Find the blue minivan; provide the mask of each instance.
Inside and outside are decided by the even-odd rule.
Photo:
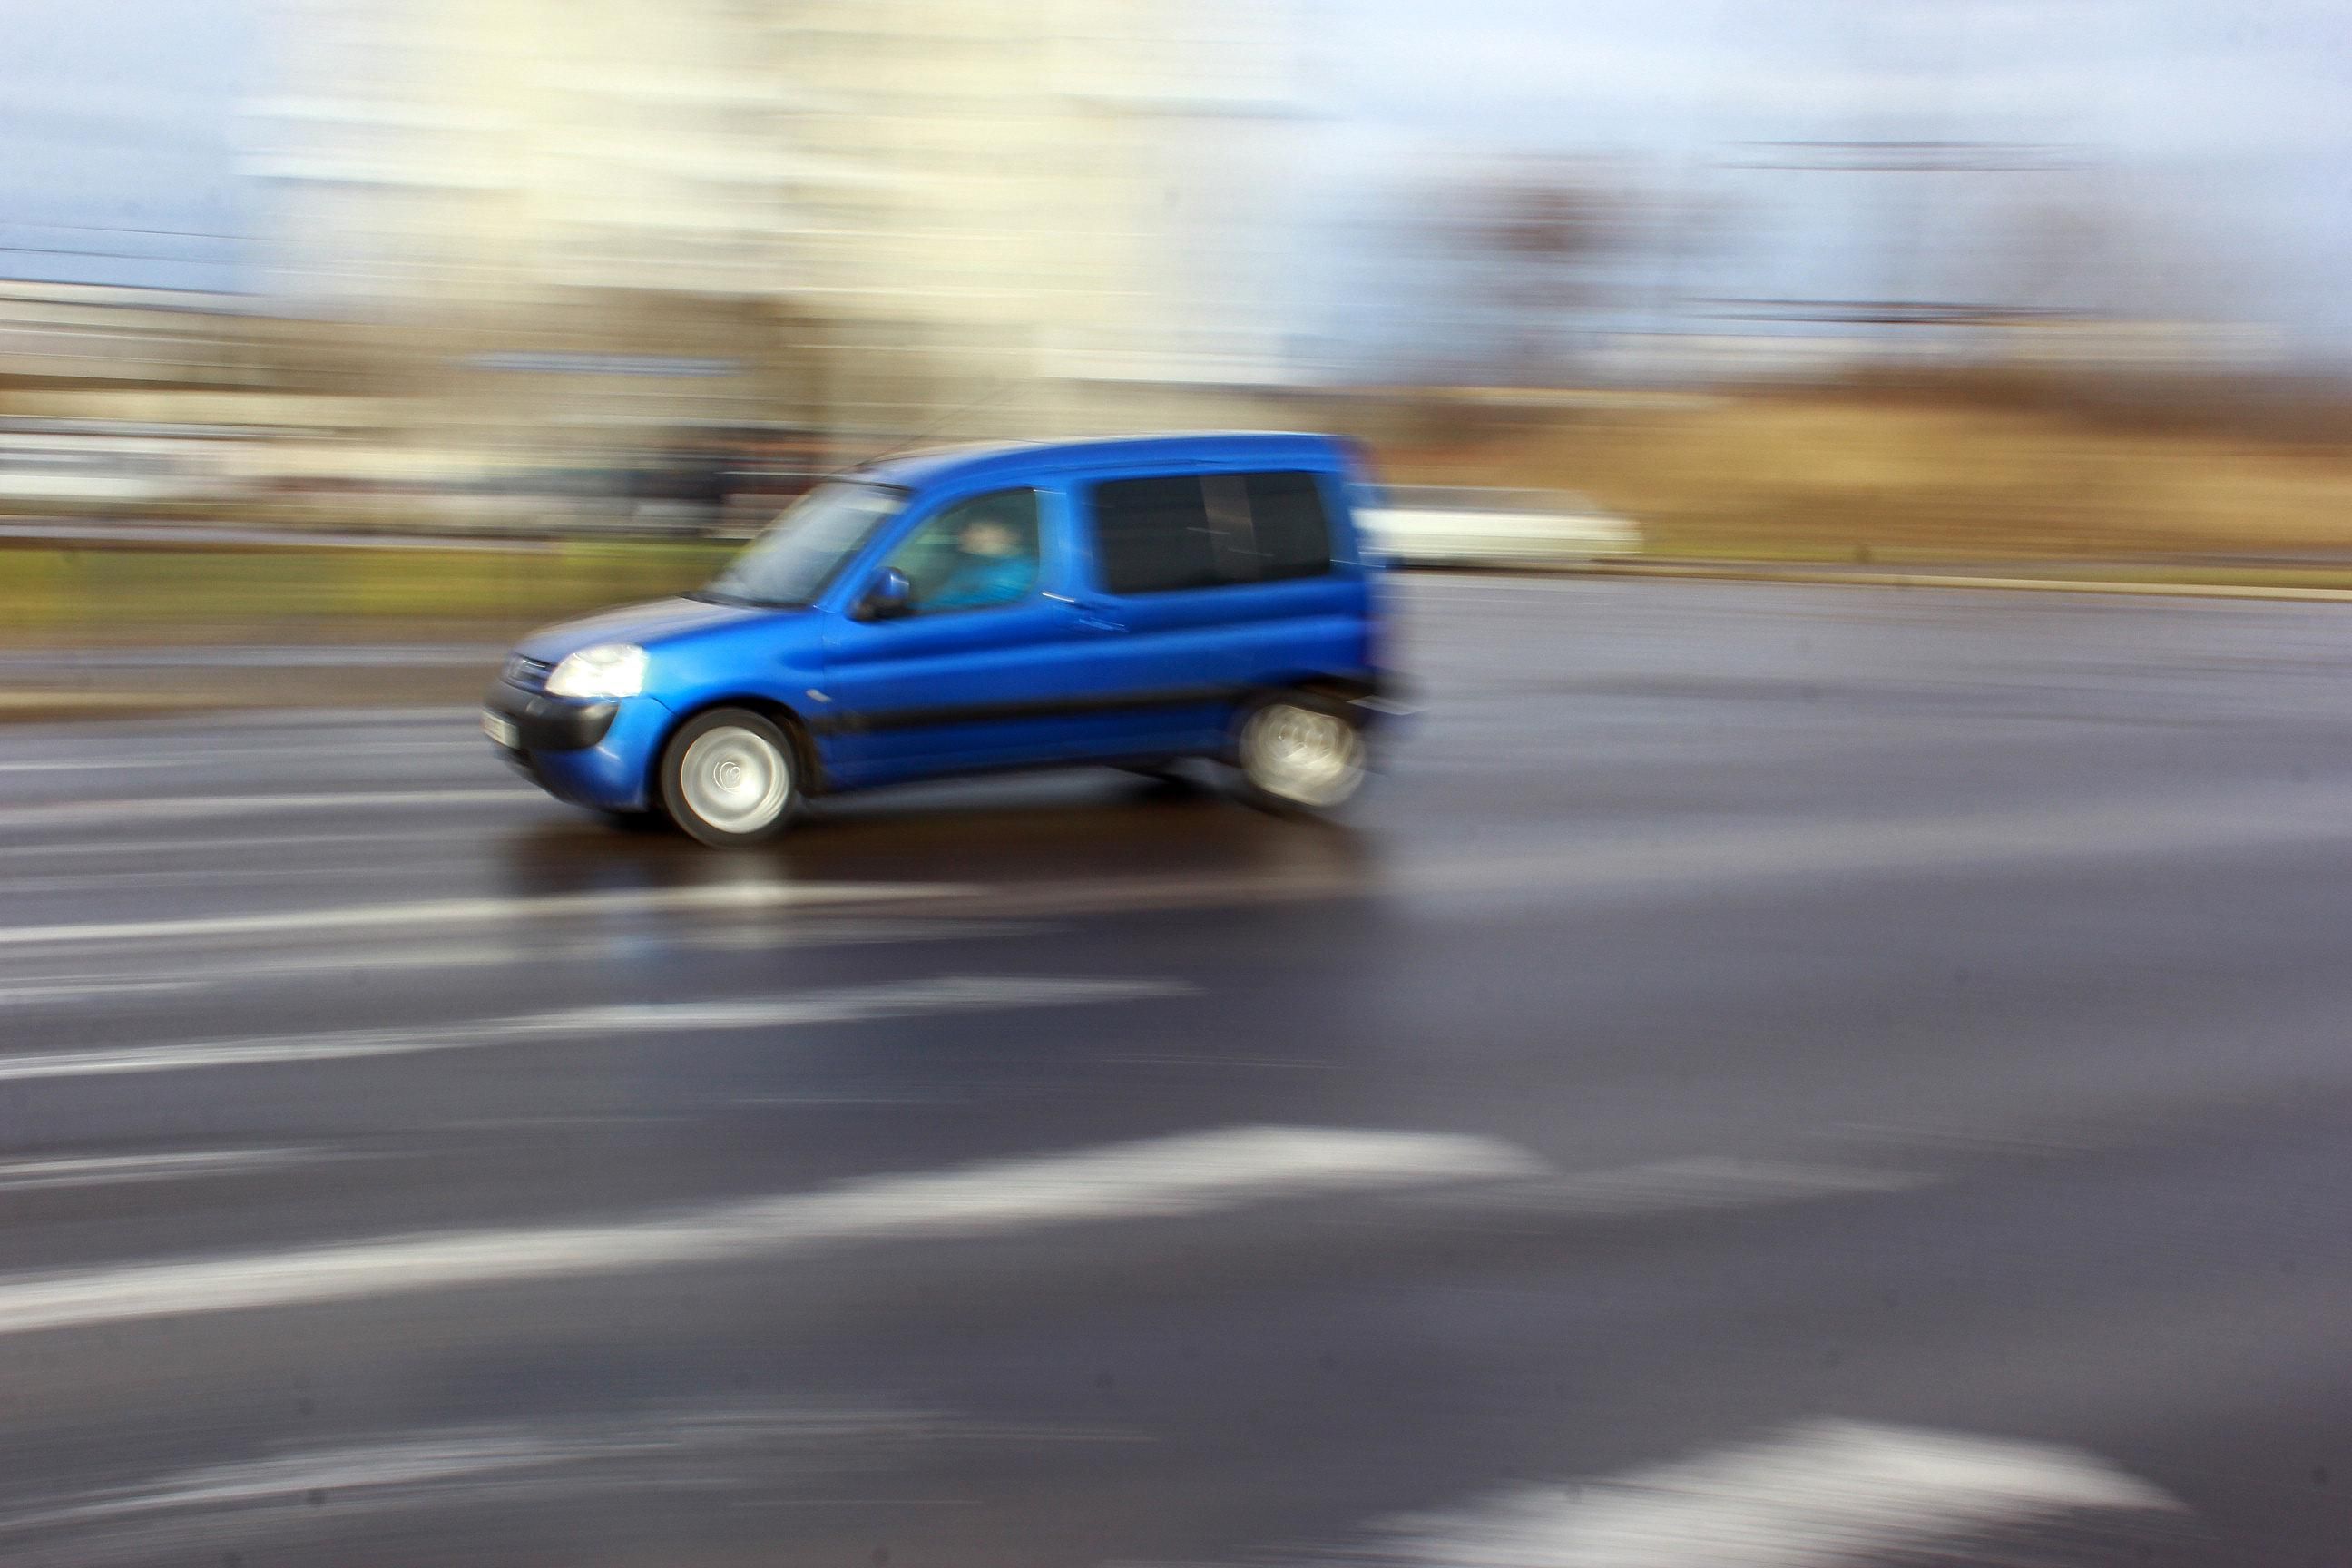
[[[818,487],[787,511],[702,590],[534,632],[513,651],[486,700],[481,726],[509,761],[556,797],[619,816],[661,813],[706,845],[754,844],[783,831],[803,797],[922,778],[1035,765],[1108,764],[1148,771],[1196,756],[1231,763],[1247,797],[1276,809],[1326,810],[1351,797],[1367,773],[1367,731],[1385,710],[1378,573],[1356,537],[1349,498],[1366,479],[1347,444],[1307,435],[1213,434],[951,449],[881,459]]]

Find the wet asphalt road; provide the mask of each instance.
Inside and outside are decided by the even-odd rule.
[[[1109,773],[1005,779],[836,804],[773,849],[727,857],[588,820],[511,781],[454,709],[0,731],[0,1563],[52,1563],[1067,1565],[1382,1562],[1521,1568],[1920,1563],[2342,1564],[2352,1542],[2352,610],[2192,601],[1453,577],[1412,583],[1408,648],[1429,705],[1344,826],[1297,825]]]

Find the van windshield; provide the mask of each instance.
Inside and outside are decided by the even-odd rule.
[[[799,607],[812,603],[842,568],[906,502],[908,493],[893,487],[835,481],[811,490],[746,546],[711,583],[694,596],[718,602],[774,607]]]

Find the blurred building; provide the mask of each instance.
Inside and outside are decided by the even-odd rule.
[[[805,276],[825,317],[861,345],[845,362],[853,376],[906,355],[914,374],[869,381],[848,399],[888,415],[893,388],[937,380],[942,399],[983,397],[1034,426],[1078,424],[1118,384],[1258,384],[1291,378],[1276,276],[1289,240],[1283,205],[1307,110],[1300,7],[1289,0],[1065,0],[1045,5],[991,0],[825,0],[792,8],[776,26],[776,55],[813,105],[793,129],[829,166],[859,171],[832,218],[808,230]]]
[[[265,327],[256,321],[247,301],[237,297],[174,289],[11,280],[0,282],[0,379],[12,388],[225,389],[257,387],[268,381]]]
[[[803,0],[791,5],[730,0],[303,0],[284,36],[281,95],[254,106],[251,168],[269,190],[273,291],[314,319],[342,323],[359,375],[408,400],[416,440],[479,442],[783,424],[877,436],[943,423],[950,435],[1063,428],[1111,421],[1138,388],[1287,379],[1275,279],[1283,231],[1273,192],[1305,111],[1294,8],[1242,0]]]

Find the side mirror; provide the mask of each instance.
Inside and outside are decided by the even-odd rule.
[[[885,567],[875,575],[855,607],[854,617],[861,621],[879,621],[903,617],[913,611],[912,584],[905,573],[896,568]]]

